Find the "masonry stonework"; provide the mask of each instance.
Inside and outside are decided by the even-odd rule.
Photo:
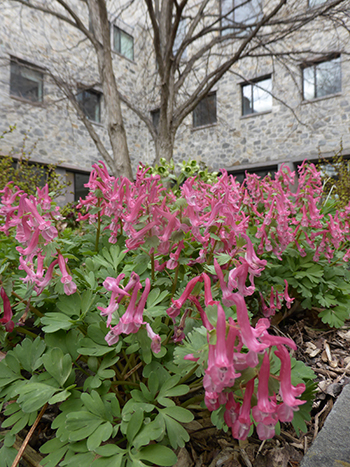
[[[283,64],[268,59],[246,60],[220,80],[215,88],[217,101],[217,123],[211,126],[193,129],[192,115],[188,116],[178,130],[175,141],[174,158],[177,163],[190,157],[204,162],[212,169],[224,168],[234,170],[252,165],[260,166],[318,158],[319,152],[328,155],[339,149],[341,140],[345,154],[350,154],[350,67],[347,56],[349,38],[346,32],[339,31],[338,38],[339,42],[334,44],[334,50],[341,53],[341,92],[311,101],[302,101],[302,81],[300,64],[296,64],[287,72]],[[64,168],[89,172],[92,164],[101,158],[85,127],[48,73],[44,72],[44,102],[35,104],[10,96],[10,59],[14,57],[46,69],[70,82],[87,85],[99,90],[95,59],[90,47],[74,29],[55,19],[6,0],[1,3],[0,26],[0,133],[7,130],[10,125],[17,125],[17,130],[1,141],[1,150],[4,155],[13,148],[15,152],[19,149],[23,134],[28,134],[28,146],[36,142],[36,147],[32,155],[35,160],[44,163],[55,163]],[[126,26],[135,39],[135,60],[131,61],[115,53],[113,59],[119,89],[126,94],[134,93],[144,100],[144,109],[151,111],[156,107],[157,99],[155,89],[147,88],[143,76],[144,67],[155,67],[155,62],[146,57],[148,36],[145,32],[145,22],[137,5],[133,11],[118,16],[117,20]],[[128,107],[122,106],[130,154],[134,171],[139,161],[152,164],[155,155],[153,142],[145,124]],[[271,74],[273,99],[272,109],[267,112],[242,116],[241,85],[244,79],[252,79]],[[323,50],[329,50],[329,38],[319,25],[309,35],[300,37],[300,41],[314,41],[321,55]],[[110,150],[107,133],[104,127],[104,107],[102,98],[101,124],[93,123],[94,127],[108,150]],[[110,12],[118,2],[112,0],[108,2]]]

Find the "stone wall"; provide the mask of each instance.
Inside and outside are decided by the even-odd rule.
[[[175,161],[191,158],[203,161],[211,168],[237,169],[250,164],[269,165],[283,161],[300,161],[306,158],[316,159],[320,150],[323,154],[329,154],[338,149],[342,138],[345,153],[350,155],[350,70],[345,52],[342,56],[342,88],[339,94],[303,103],[301,89],[301,68],[297,62],[287,68],[282,63],[268,59],[246,60],[220,80],[215,89],[217,96],[217,123],[209,127],[194,129],[192,123],[192,114],[187,117],[177,132],[174,155]],[[101,158],[82,123],[68,102],[59,91],[49,75],[45,75],[44,103],[36,105],[10,96],[9,88],[10,74],[9,62],[11,55],[46,68],[70,81],[92,86],[98,82],[94,55],[89,45],[76,30],[58,21],[6,0],[1,3],[0,34],[0,132],[15,124],[18,130],[0,142],[0,152],[6,153],[13,147],[15,151],[19,149],[23,135],[28,133],[28,145],[37,143],[32,155],[33,159],[45,163],[53,162],[72,170],[89,171],[92,164]],[[157,104],[159,85],[152,77],[155,73],[155,62],[150,51],[150,37],[146,30],[145,13],[136,2],[134,10],[110,18],[117,24],[126,25],[135,38],[135,62],[114,53],[114,63],[118,84],[123,93],[134,98],[147,112],[155,108]],[[242,105],[241,86],[243,79],[252,79],[271,73],[273,85],[273,103],[271,111],[242,117]],[[139,161],[151,163],[154,157],[154,145],[145,124],[132,112],[123,105],[129,148],[134,170]],[[334,51],[347,52],[348,37],[346,32],[337,31],[337,40],[330,45],[330,35],[323,32],[320,24],[299,39],[301,44],[306,40],[313,43],[321,53],[332,46]],[[104,118],[104,107],[102,101],[102,124],[94,123],[94,127],[109,150],[108,136],[103,126]],[[82,9],[81,13],[88,23],[87,12]],[[113,12],[114,0],[110,0],[110,11]]]

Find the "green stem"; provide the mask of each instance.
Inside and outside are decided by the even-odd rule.
[[[198,365],[195,365],[195,367],[185,375],[181,378],[178,384],[182,384],[190,378],[195,372],[198,367]]]
[[[15,327],[14,330],[15,331],[18,333],[22,333],[32,337],[35,339],[39,336],[38,335],[28,330],[22,326],[18,327]]]
[[[29,309],[35,314],[39,317],[43,317],[44,315],[37,309],[31,305],[30,305]],[[12,292],[11,295],[17,298],[22,302],[26,304],[27,304],[27,301],[26,301],[16,293],[14,292]]]
[[[98,252],[98,247],[100,235],[101,223],[101,214],[99,210],[98,215],[98,222],[96,236],[95,251]],[[100,203],[101,201],[99,198],[98,203],[98,207],[100,207]]]
[[[185,408],[193,403],[201,401],[205,400],[204,399],[204,394],[199,394],[189,399],[180,405],[182,406],[181,407]]]
[[[152,252],[151,257],[151,276],[153,282],[155,278],[155,265],[154,252]]]
[[[119,381],[112,381],[112,385],[116,386],[121,385],[125,385],[139,388],[139,384],[135,382],[125,381],[126,380],[121,380]]]
[[[175,274],[173,283],[171,291],[171,296],[170,300],[172,299],[175,293],[177,285],[178,279],[179,268],[180,264],[178,263],[175,270]]]

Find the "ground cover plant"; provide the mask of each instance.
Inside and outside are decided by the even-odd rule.
[[[323,205],[320,175],[313,166],[301,166],[297,193],[290,192],[294,174],[284,167],[271,179],[250,175],[242,186],[224,172],[218,179],[205,172],[182,180],[169,189],[171,171],[166,163],[154,170],[140,166],[135,182],[110,176],[102,162],[95,165],[88,185],[91,193],[80,204],[84,209],[79,230],[64,229],[59,208],[53,202],[46,186],[31,197],[11,185],[2,189],[0,270],[2,309],[1,342],[5,356],[0,363],[0,397],[6,418],[1,427],[6,429],[0,454],[6,465],[11,466],[17,453],[13,446],[16,434],[26,427],[35,427],[46,410],[51,413],[50,439],[41,446],[45,466],[106,467],[155,465],[170,466],[176,463],[175,451],[190,439],[185,426],[205,407],[212,412],[212,422],[220,429],[231,430],[233,438],[243,440],[252,435],[267,440],[279,432],[280,423],[292,422],[296,431],[305,430],[312,404],[314,372],[289,354],[297,348],[292,340],[271,331],[270,320],[287,315],[301,307],[307,310],[317,309],[322,320],[332,326],[340,326],[349,315],[346,305],[349,299],[350,285],[346,262],[349,256],[349,207],[337,212],[330,201]],[[181,172],[191,176],[191,163]]]

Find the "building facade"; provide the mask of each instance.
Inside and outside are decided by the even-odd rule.
[[[271,57],[253,58],[242,61],[225,74],[211,91],[185,119],[177,131],[174,148],[174,159],[177,163],[190,158],[202,161],[213,169],[224,168],[240,177],[246,170],[263,174],[276,170],[281,163],[288,163],[292,168],[305,159],[317,160],[320,154],[328,158],[340,148],[342,142],[344,155],[350,155],[350,65],[348,59],[349,34],[346,29],[334,24],[332,30],[324,30],[321,19],[299,35],[300,46],[310,42],[310,56],[303,54],[301,61],[288,62]],[[105,126],[105,104],[97,72],[96,59],[89,44],[71,27],[55,17],[51,17],[11,0],[4,0],[0,7],[0,134],[12,125],[16,125],[16,130],[1,140],[0,152],[3,156],[12,150],[16,158],[23,136],[27,135],[27,145],[36,144],[31,157],[36,162],[57,164],[61,173],[71,181],[73,193],[68,195],[67,200],[77,199],[82,193],[92,164],[101,158],[84,125],[58,85],[56,77],[70,83],[84,112],[107,149],[111,150]],[[152,56],[145,15],[139,3],[134,9],[120,10],[120,1],[111,0],[108,4],[113,63],[119,89],[126,95],[136,95],[157,126],[157,91],[144,76],[146,68],[149,76],[158,69]],[[122,107],[131,159],[134,171],[139,161],[152,164],[155,156],[154,145],[146,124],[124,104]],[[234,10],[233,0],[222,0],[213,2],[213,8],[225,15],[220,22],[230,28],[239,15],[253,14],[242,7]],[[317,8],[325,2],[321,0],[300,0],[291,7],[308,9]],[[84,2],[74,1],[76,9],[87,26],[91,27]],[[254,11],[262,5],[253,0],[249,5]],[[179,34],[186,34],[186,22],[179,29]]]

